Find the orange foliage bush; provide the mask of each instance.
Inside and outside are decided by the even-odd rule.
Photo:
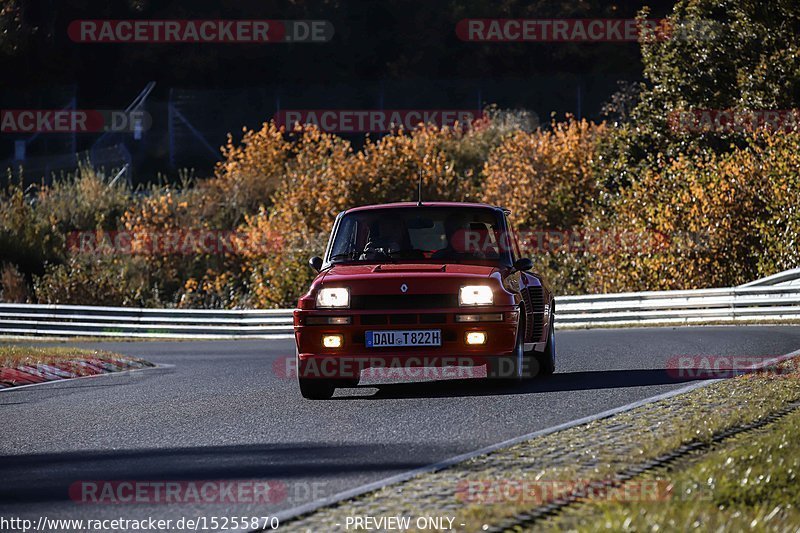
[[[213,220],[205,219],[198,209],[209,197],[204,195],[205,189],[186,188],[179,190],[166,187],[151,189],[151,195],[144,198],[126,211],[121,218],[122,229],[131,233],[131,254],[147,259],[149,269],[159,273],[157,280],[165,295],[171,295],[170,302],[180,307],[196,307],[217,308],[234,307],[243,303],[244,283],[241,279],[241,256],[223,249],[224,254],[214,248],[203,253],[181,253],[181,249],[163,249],[165,239],[189,235],[196,230],[217,230]]]
[[[593,170],[597,155],[595,140],[605,132],[605,125],[598,125],[582,120],[569,119],[565,122],[553,123],[550,130],[537,130],[531,133],[519,131],[506,138],[503,143],[490,152],[484,170],[483,201],[505,207],[512,211],[515,223],[521,228],[548,229],[552,228],[567,229],[579,223],[595,196],[595,178]]]
[[[260,130],[243,130],[244,134],[240,143],[235,143],[231,134],[222,150],[224,160],[217,165],[214,178],[202,181],[197,187],[203,191],[203,215],[205,219],[214,220],[227,227],[241,222],[245,214],[257,212],[260,206],[270,204],[272,195],[282,182],[284,177],[285,164],[292,155],[293,144],[286,139],[284,129],[271,121],[263,124]]]
[[[585,246],[582,242],[583,219],[591,210],[596,197],[595,170],[598,158],[598,140],[607,133],[606,126],[569,118],[566,122],[553,122],[550,130],[539,129],[532,132],[517,131],[505,137],[501,143],[489,153],[483,171],[482,201],[504,207],[511,211],[511,221],[519,232],[520,243],[524,254],[533,258],[535,270],[553,283],[561,292],[574,293],[583,291],[585,276]],[[557,236],[550,238],[544,237],[552,232]],[[569,245],[563,246],[558,243],[567,240]]]

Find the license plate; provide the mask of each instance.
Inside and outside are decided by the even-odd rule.
[[[417,346],[441,346],[441,330],[388,330],[384,331],[366,331],[366,347],[394,347]]]

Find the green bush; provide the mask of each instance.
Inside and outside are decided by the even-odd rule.
[[[609,163],[603,181],[623,186],[632,181],[643,167],[654,166],[678,157],[704,153],[706,149],[723,153],[746,147],[751,132],[733,131],[684,132],[670,127],[671,113],[689,110],[791,110],[800,107],[800,45],[796,34],[800,18],[800,5],[792,0],[779,0],[768,2],[719,2],[715,0],[678,0],[668,18],[674,30],[674,38],[662,39],[644,36],[641,43],[645,82],[636,90],[638,103],[610,141],[605,155]],[[645,19],[649,11],[644,10],[641,16]]]
[[[0,191],[0,260],[16,265],[24,274],[41,273],[45,262],[55,260],[63,253],[63,236],[58,234],[43,215],[43,211],[39,209],[34,198],[26,194],[21,184],[21,178],[18,182],[9,174],[9,182],[6,188]]]
[[[30,300],[30,294],[26,280],[15,265],[8,263],[0,264],[0,301],[4,302],[21,303],[28,303]]]
[[[37,196],[37,211],[48,223],[53,228],[62,234],[71,231],[103,229],[108,230],[117,230],[119,219],[132,203],[132,192],[124,179],[112,184],[106,175],[84,162],[79,164],[76,173],[54,180],[52,186],[41,188]]]
[[[160,272],[151,268],[147,258],[138,256],[70,256],[63,264],[48,265],[43,275],[34,277],[34,290],[40,303],[145,307],[159,307],[165,304],[162,294],[160,278]]]

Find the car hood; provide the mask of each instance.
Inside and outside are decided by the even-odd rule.
[[[337,281],[352,281],[365,279],[376,280],[387,278],[402,278],[415,277],[447,279],[452,278],[488,278],[498,271],[496,267],[480,265],[432,263],[416,263],[412,264],[402,263],[392,263],[388,264],[350,265],[336,265],[327,271],[324,276],[325,283]]]

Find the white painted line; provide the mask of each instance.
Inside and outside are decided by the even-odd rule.
[[[442,461],[344,491],[329,497],[320,499],[276,514],[281,523],[295,517],[313,512],[321,508],[371,492],[381,489],[387,486],[405,481],[419,475],[438,471],[475,457],[546,435],[606,418],[638,408],[648,404],[683,394],[725,380],[721,379],[704,380],[664,393],[633,402],[626,405],[516,437],[470,452],[446,459]],[[772,365],[791,358],[800,355],[800,350],[770,359],[750,367],[754,370]]]

